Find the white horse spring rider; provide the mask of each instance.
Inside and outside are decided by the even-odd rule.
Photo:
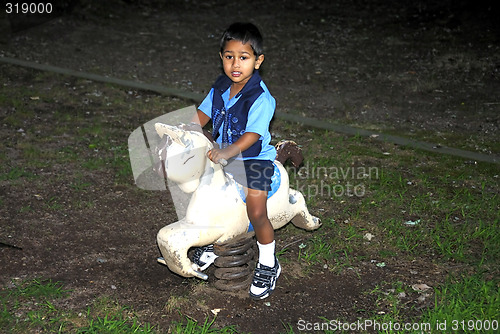
[[[158,232],[157,239],[158,246],[166,264],[170,270],[184,277],[196,277],[207,280],[207,275],[201,272],[198,266],[189,259],[187,253],[190,248],[226,242],[233,238],[249,232],[249,222],[246,210],[246,206],[234,181],[231,177],[224,173],[221,165],[213,163],[206,155],[209,150],[213,148],[212,142],[204,135],[198,126],[198,131],[186,130],[181,127],[167,125],[162,123],[155,123],[155,129],[160,138],[167,134],[169,140],[165,147],[160,147],[158,153],[163,161],[164,171],[169,179],[175,182],[183,192],[192,193],[185,217],[178,221],[164,227]],[[320,220],[309,213],[303,196],[300,192],[289,188],[288,174],[280,162],[275,161],[281,175],[281,182],[277,191],[269,198],[267,204],[268,216],[275,230],[291,221],[295,226],[308,230],[314,230],[321,226]]]

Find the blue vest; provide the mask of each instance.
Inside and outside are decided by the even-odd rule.
[[[257,70],[238,94],[234,98],[239,98],[235,104],[226,111],[222,95],[231,86],[232,82],[226,75],[221,75],[215,82],[213,86],[212,116],[213,126],[213,138],[215,139],[222,134],[222,143],[232,144],[238,140],[245,132],[248,119],[248,114],[251,107],[255,101],[264,91],[260,84],[261,78]],[[242,152],[242,157],[256,157],[260,154],[262,147],[262,140],[260,139],[246,150]],[[219,134],[219,129],[223,124],[222,133]]]

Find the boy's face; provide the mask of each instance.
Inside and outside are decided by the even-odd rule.
[[[224,73],[234,82],[232,84],[244,86],[252,76],[254,70],[259,68],[264,59],[264,55],[260,55],[256,60],[256,58],[250,43],[243,44],[241,41],[235,40],[231,40],[226,42],[224,49],[220,55],[223,65]]]

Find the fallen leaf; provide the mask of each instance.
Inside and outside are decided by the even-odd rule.
[[[370,241],[375,237],[374,235],[370,233],[366,233],[363,237],[364,239]]]
[[[429,289],[431,289],[431,287],[424,283],[420,283],[422,284],[415,284],[411,286],[415,291],[423,292]]]
[[[420,219],[413,221],[410,220],[405,222],[404,224],[408,226],[414,226],[419,224],[420,223]]]

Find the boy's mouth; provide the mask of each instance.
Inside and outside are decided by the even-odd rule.
[[[231,72],[231,75],[234,77],[240,77],[242,73],[241,72],[233,71],[235,72]]]

